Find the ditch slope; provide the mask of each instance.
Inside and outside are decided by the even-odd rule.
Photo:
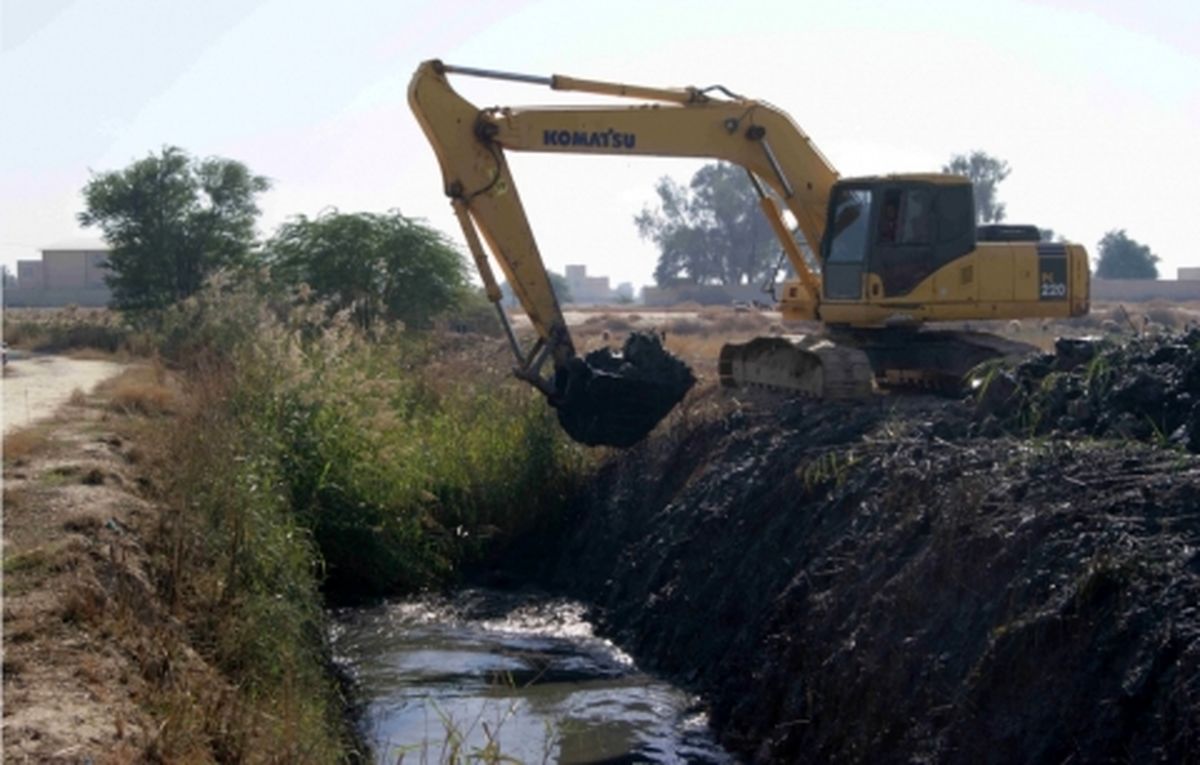
[[[980,410],[974,402],[889,396],[858,405],[754,399],[718,402],[713,392],[692,397],[689,410],[649,441],[614,458],[598,475],[548,547],[526,551],[525,560],[550,559],[539,573],[544,583],[596,605],[598,622],[643,664],[706,694],[713,724],[727,745],[753,761],[932,762],[1195,761],[1200,752],[1200,460],[1185,450],[1186,432],[1170,442],[1147,433],[1033,426],[1015,415],[1047,392],[1060,397],[1075,383],[1033,384],[1026,368],[1003,400]],[[1181,376],[1155,389],[1149,406],[1184,407]],[[1104,369],[1111,384],[1170,372],[1145,364]],[[1158,355],[1180,367],[1196,361],[1190,346]],[[1139,423],[1147,416],[1121,394],[1114,400]],[[1103,418],[1104,396],[1087,398],[1090,415]],[[1156,342],[1178,347],[1179,338]]]

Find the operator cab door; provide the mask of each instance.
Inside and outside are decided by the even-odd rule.
[[[878,276],[882,286],[882,295],[876,281],[868,300],[908,294],[937,268],[934,248],[936,237],[934,211],[935,187],[923,184],[906,184],[902,186],[883,186],[875,191],[880,207],[872,235],[873,243],[870,256],[870,271]]]
[[[823,245],[823,275],[824,297],[828,300],[860,300],[862,296],[866,259],[871,240],[872,189],[868,187],[840,185],[835,187],[830,207],[830,219]]]

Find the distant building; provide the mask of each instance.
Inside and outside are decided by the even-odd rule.
[[[665,307],[683,303],[694,303],[702,305],[730,305],[737,302],[771,301],[759,285],[711,285],[677,284],[669,287],[646,286],[642,287],[642,302],[648,307]]]
[[[1140,302],[1154,300],[1189,302],[1200,300],[1200,279],[1157,280],[1153,279],[1098,279],[1093,277],[1090,284],[1090,298],[1092,302],[1117,301]]]
[[[565,270],[565,279],[568,285],[573,301],[580,304],[612,303],[615,296],[609,285],[609,277],[587,276],[586,265],[566,265]]]
[[[1200,267],[1179,267],[1177,270],[1177,279],[1180,281],[1195,281],[1200,280]]]
[[[4,286],[4,305],[12,307],[58,307],[72,305],[91,307],[106,307],[111,299],[111,292],[105,282],[109,249],[102,241],[86,239],[60,242],[42,249],[40,260],[18,260],[15,281]]]

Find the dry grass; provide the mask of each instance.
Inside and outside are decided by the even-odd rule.
[[[767,331],[771,325],[772,321],[770,317],[757,313],[724,313],[711,318],[711,331],[728,334],[753,332],[751,333],[761,334]]]
[[[88,533],[93,532],[101,528],[106,520],[104,514],[94,510],[82,509],[69,514],[62,524],[64,530],[79,533]]]
[[[94,583],[81,580],[74,583],[63,596],[60,616],[64,622],[79,624],[93,624],[99,622],[104,615],[109,602],[104,590]]]
[[[41,425],[15,431],[4,436],[3,443],[3,457],[5,462],[16,465],[23,464],[33,457],[47,452],[54,443],[49,426]]]
[[[80,358],[110,358],[125,346],[132,335],[117,313],[101,308],[84,308],[70,306],[63,308],[11,308],[5,310],[4,339],[11,347],[52,352],[70,352]]]
[[[89,360],[110,361],[124,363],[130,361],[130,355],[127,351],[121,350],[113,352],[90,347],[80,347],[68,350],[64,355],[71,359],[80,360]]]
[[[698,319],[678,319],[670,322],[667,327],[668,335],[705,335],[709,333],[710,329],[709,324]]]
[[[699,376],[716,378],[717,364],[721,348],[729,342],[732,338],[711,334],[702,334],[684,335],[668,333],[665,345],[668,350],[690,365]]]
[[[157,365],[140,365],[131,368],[101,385],[99,390],[106,398],[110,409],[119,413],[149,416],[160,416],[178,411],[181,399],[179,391],[172,385],[164,369]]]
[[[576,328],[577,332],[584,335],[603,332],[612,333],[625,333],[633,331],[641,317],[636,314],[623,315],[607,313],[603,313],[589,317]]]

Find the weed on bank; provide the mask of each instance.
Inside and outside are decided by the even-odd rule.
[[[271,740],[305,758],[326,761],[351,748],[325,637],[324,605],[446,585],[509,538],[542,522],[563,507],[582,471],[583,455],[561,435],[552,413],[536,393],[509,381],[504,371],[472,363],[468,354],[452,365],[436,363],[442,346],[438,338],[394,332],[368,339],[347,323],[325,321],[303,310],[283,312],[250,290],[208,291],[171,310],[159,323],[159,345],[166,363],[182,374],[186,402],[177,416],[162,418],[152,436],[162,466],[160,491],[167,507],[156,542],[156,564],[160,587],[204,651],[242,691],[244,731],[226,736],[251,751]]]

